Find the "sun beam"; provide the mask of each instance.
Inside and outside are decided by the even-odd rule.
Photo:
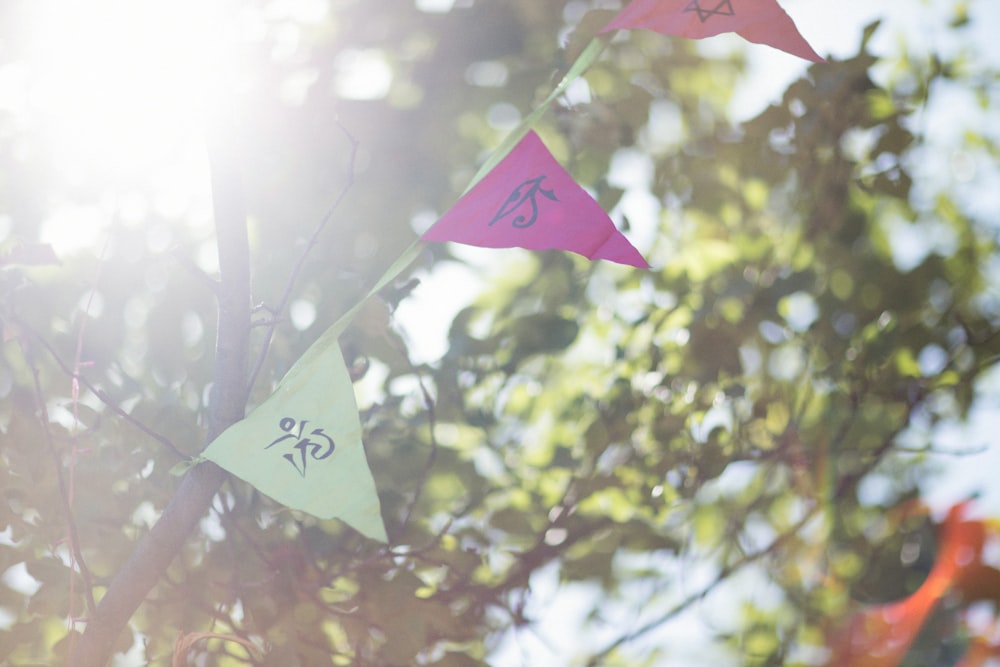
[[[168,3],[149,0],[95,0],[85,3],[47,1],[24,3],[18,21],[18,59],[0,65],[0,110],[14,114],[18,129],[25,132],[33,161],[40,157],[52,176],[78,199],[52,211],[42,223],[42,235],[65,253],[96,242],[100,228],[115,218],[142,217],[151,210],[166,218],[183,213],[183,202],[208,191],[203,142],[204,121],[219,83],[232,74],[232,64],[224,61],[227,24],[219,3],[179,0]]]

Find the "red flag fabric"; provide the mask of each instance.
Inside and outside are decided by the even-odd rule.
[[[824,61],[802,37],[791,18],[778,4],[776,0],[633,0],[600,32],[604,33],[619,29],[645,29],[664,34],[696,39],[713,36],[725,32],[734,32],[751,42],[765,44],[817,63]]]
[[[962,518],[970,503],[968,501],[952,506],[943,524],[936,562],[924,582],[914,593],[900,601],[870,607],[851,617],[846,625],[837,632],[830,643],[831,654],[826,666],[831,667],[846,665],[853,667],[898,667],[930,614],[941,599],[953,590],[969,600],[988,598],[983,592],[989,591],[988,579],[996,580],[995,570],[983,564],[982,557],[986,539],[986,523]]]
[[[534,250],[560,249],[574,252],[590,259],[603,259],[647,269],[649,264],[621,233],[597,203],[558,163],[532,130],[478,183],[471,189],[433,226],[421,238],[426,241],[453,242],[489,248],[519,247]]]

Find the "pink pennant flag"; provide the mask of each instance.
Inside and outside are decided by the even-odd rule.
[[[749,41],[774,47],[810,61],[819,62],[824,61],[804,39],[789,16],[778,4],[776,0],[633,0],[600,32],[604,33],[619,29],[645,29],[664,34],[696,39],[713,36],[725,32],[735,32]]]
[[[453,242],[489,248],[519,247],[534,250],[560,249],[574,252],[590,259],[604,259],[641,268],[650,268],[644,258],[616,228],[606,213],[558,163],[534,132],[530,131],[501,162],[470,190],[434,225],[421,238],[426,241]]]

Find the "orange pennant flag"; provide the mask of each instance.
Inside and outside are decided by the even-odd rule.
[[[965,589],[993,571],[982,563],[982,553],[986,536],[986,525],[981,521],[962,519],[969,502],[963,502],[952,507],[942,525],[938,555],[934,565],[924,582],[914,593],[900,601],[873,606],[854,615],[843,629],[833,637],[831,644],[832,655],[827,663],[828,667],[847,665],[854,667],[898,667],[932,610],[948,592],[957,591],[970,598]]]
[[[600,32],[604,33],[619,29],[644,29],[663,34],[698,39],[733,31],[751,42],[768,45],[810,61],[819,62],[825,60],[815,52],[798,31],[793,21],[775,0],[633,0]]]
[[[649,264],[621,233],[596,201],[558,163],[532,130],[480,181],[471,189],[433,226],[421,238],[426,241],[453,242],[489,248],[519,247],[534,250],[560,249],[574,252],[590,259],[604,259],[641,268],[649,268]]]

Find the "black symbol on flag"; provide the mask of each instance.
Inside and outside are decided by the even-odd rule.
[[[307,420],[297,421],[289,416],[280,420],[279,428],[287,434],[280,436],[263,449],[267,449],[284,442],[294,441],[293,449],[298,451],[298,458],[292,453],[284,453],[283,458],[293,465],[300,476],[305,477],[307,461],[307,455],[314,460],[323,460],[332,455],[335,449],[335,442],[320,428],[313,429],[309,435],[325,441],[325,443],[313,441],[308,437],[303,437]]]
[[[699,20],[703,23],[713,16],[734,16],[735,13],[733,9],[731,0],[718,0],[715,4],[714,9],[702,7],[701,0],[691,0],[684,10],[684,12],[697,12]]]
[[[544,188],[540,185],[547,176],[543,174],[527,180],[516,186],[493,218],[487,225],[490,226],[502,219],[517,212],[526,203],[530,203],[530,216],[520,215],[515,216],[511,223],[514,228],[525,228],[533,225],[536,221],[539,211],[536,197],[538,193],[553,201],[558,201],[553,190]],[[530,186],[524,192],[525,186]]]

